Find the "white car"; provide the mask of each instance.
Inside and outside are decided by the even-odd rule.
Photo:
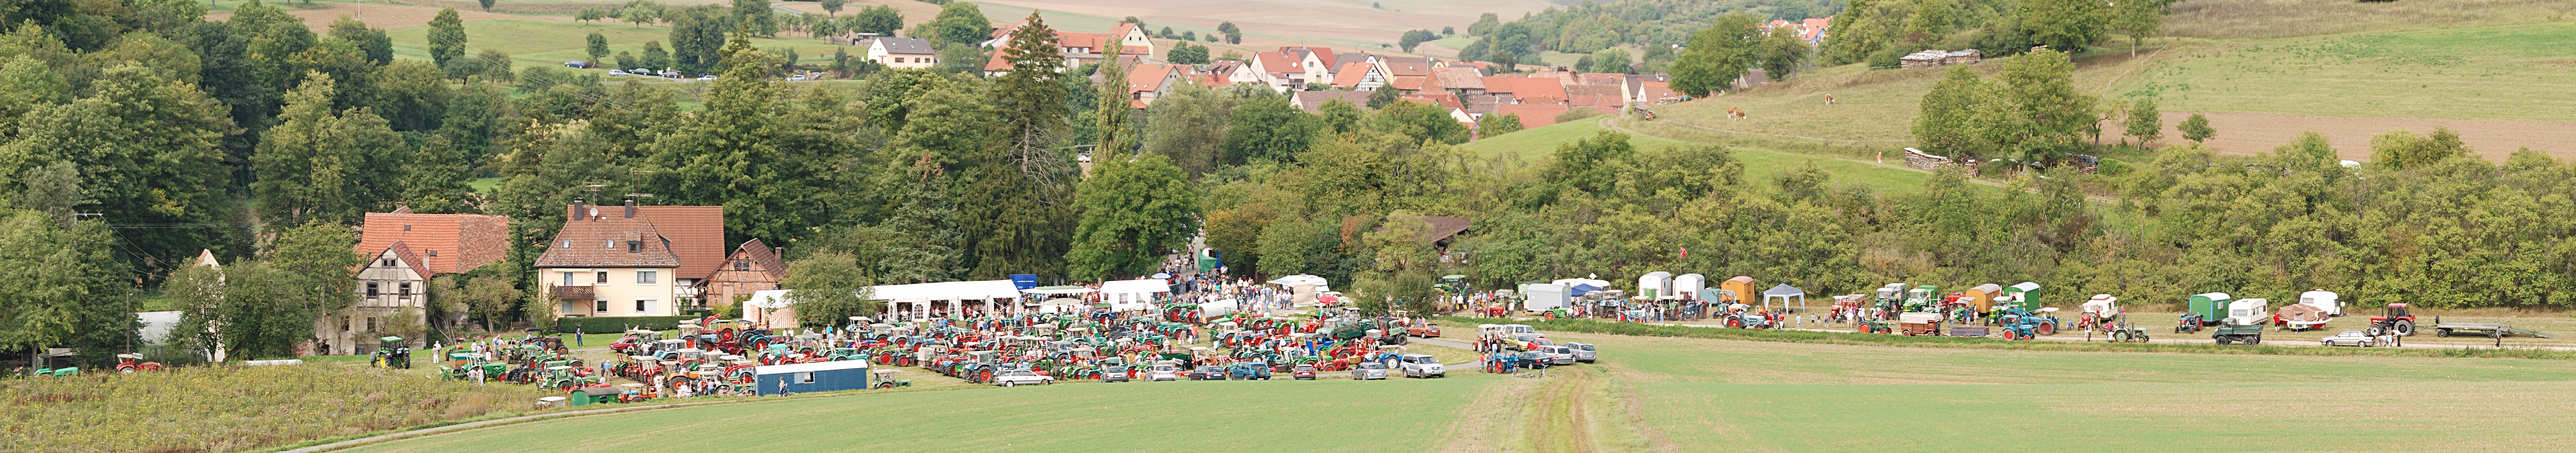
[[[608,76],[629,76],[630,74],[622,70],[613,69],[608,71]]]
[[[785,80],[790,81],[802,81],[806,80],[806,76],[802,74],[798,74],[790,76]]]
[[[703,75],[696,78],[695,80],[700,81],[713,81],[718,79],[718,77],[714,75]]]
[[[1174,365],[1162,364],[1153,366],[1147,374],[1149,382],[1160,381],[1176,381],[1180,380],[1180,373]]]
[[[1413,378],[1445,377],[1445,368],[1435,357],[1425,354],[1403,354],[1398,357],[1398,365],[1403,376]]]
[[[1052,384],[1052,378],[1047,376],[1037,374],[1028,370],[1018,370],[1006,370],[996,373],[992,383],[997,386],[1010,387],[1018,385],[1047,385]]]
[[[2320,340],[2322,346],[2339,346],[2372,347],[2381,346],[2378,337],[2370,336],[2359,330],[2346,330],[2336,335],[2325,337]]]
[[[1387,368],[1383,363],[1371,361],[1358,364],[1352,369],[1352,378],[1355,380],[1383,380],[1388,378]]]

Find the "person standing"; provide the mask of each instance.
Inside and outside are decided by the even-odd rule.
[[[582,346],[584,342],[584,335],[586,335],[585,329],[583,327],[577,326],[574,335],[576,346]]]
[[[476,366],[470,369],[468,374],[477,386],[482,386],[486,377],[484,367]]]

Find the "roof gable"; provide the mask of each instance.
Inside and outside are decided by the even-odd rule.
[[[546,252],[535,261],[535,268],[643,267],[677,268],[683,260],[671,250],[673,241],[659,230],[646,214],[640,212],[631,217],[615,212],[603,212],[599,208],[584,207],[586,216],[572,218],[547,246]]]
[[[377,253],[400,241],[432,263],[421,268],[435,274],[462,273],[483,265],[503,260],[508,244],[508,218],[504,216],[467,214],[410,214],[405,206],[392,213],[366,213],[359,242],[354,249],[359,253]]]

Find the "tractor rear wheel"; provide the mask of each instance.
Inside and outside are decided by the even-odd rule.
[[[2400,336],[2412,336],[2415,331],[2415,325],[2412,321],[2404,320],[2400,320],[2395,323],[2393,329],[2394,333]]]
[[[2053,335],[2058,332],[2055,323],[2043,323],[2037,325],[2036,334],[2042,336]]]

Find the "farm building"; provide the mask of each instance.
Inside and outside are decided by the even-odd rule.
[[[843,360],[836,361],[760,366],[754,368],[756,390],[759,395],[767,396],[790,392],[799,393],[862,389],[868,388],[870,367],[868,360]]]

